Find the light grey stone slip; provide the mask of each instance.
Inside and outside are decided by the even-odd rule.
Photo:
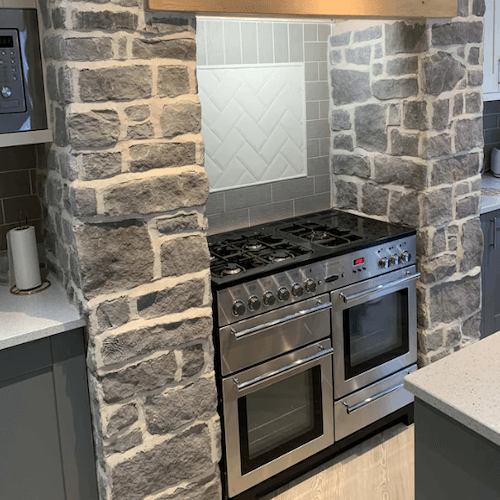
[[[496,333],[484,339],[413,373],[404,378],[404,387],[418,398],[484,437],[493,443],[500,446],[500,422],[498,416],[500,405],[500,392],[497,388],[500,377],[500,365],[498,361],[500,354],[500,333]]]
[[[40,293],[29,296],[17,296],[10,294],[8,286],[0,286],[0,350],[74,329],[85,325],[85,321],[81,318],[76,308],[68,303],[65,291],[51,274],[48,278],[51,282],[51,287]]]

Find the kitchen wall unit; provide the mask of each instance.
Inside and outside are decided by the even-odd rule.
[[[500,0],[485,0],[486,8],[484,19],[484,48],[483,75],[484,79],[483,84],[483,100],[486,101],[500,100],[499,68],[500,62],[500,34],[497,29],[500,25]]]
[[[497,278],[500,274],[500,236],[499,232],[500,222],[500,210],[495,210],[481,215],[481,226],[484,237],[484,245],[482,267],[482,305],[481,338],[485,337],[500,330],[500,282]]]
[[[457,15],[457,0],[435,0],[431,1],[409,0],[402,2],[398,0],[389,0],[373,1],[359,0],[347,2],[340,0],[315,0],[304,2],[297,0],[283,0],[276,2],[264,0],[149,0],[149,9],[154,10],[195,12],[232,13],[249,14],[315,16],[353,16],[398,17],[402,18],[419,17],[435,18],[442,17],[453,17]]]

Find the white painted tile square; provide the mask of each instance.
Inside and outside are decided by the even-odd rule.
[[[205,142],[206,156],[205,164],[210,183],[211,191],[215,191],[298,177],[307,175],[304,64],[299,62],[276,65],[246,65],[198,67],[199,95],[202,107],[202,133]]]

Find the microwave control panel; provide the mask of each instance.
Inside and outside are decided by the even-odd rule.
[[[23,78],[21,52],[19,42],[19,35],[17,29],[0,29],[0,114],[26,112],[26,105]]]

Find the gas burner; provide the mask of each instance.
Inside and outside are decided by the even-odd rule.
[[[243,248],[248,251],[252,251],[252,252],[261,250],[266,247],[259,241],[254,239],[250,239],[244,244]]]
[[[266,257],[269,261],[275,263],[284,261],[290,259],[294,257],[294,253],[284,250],[277,250],[268,254]]]
[[[227,275],[234,275],[244,271],[245,269],[238,265],[233,263],[228,263],[224,268],[221,273],[222,276]]]
[[[333,236],[324,231],[318,231],[320,232],[313,231],[313,232],[305,236],[303,236],[304,239],[308,239],[314,242],[322,241],[330,239]]]

